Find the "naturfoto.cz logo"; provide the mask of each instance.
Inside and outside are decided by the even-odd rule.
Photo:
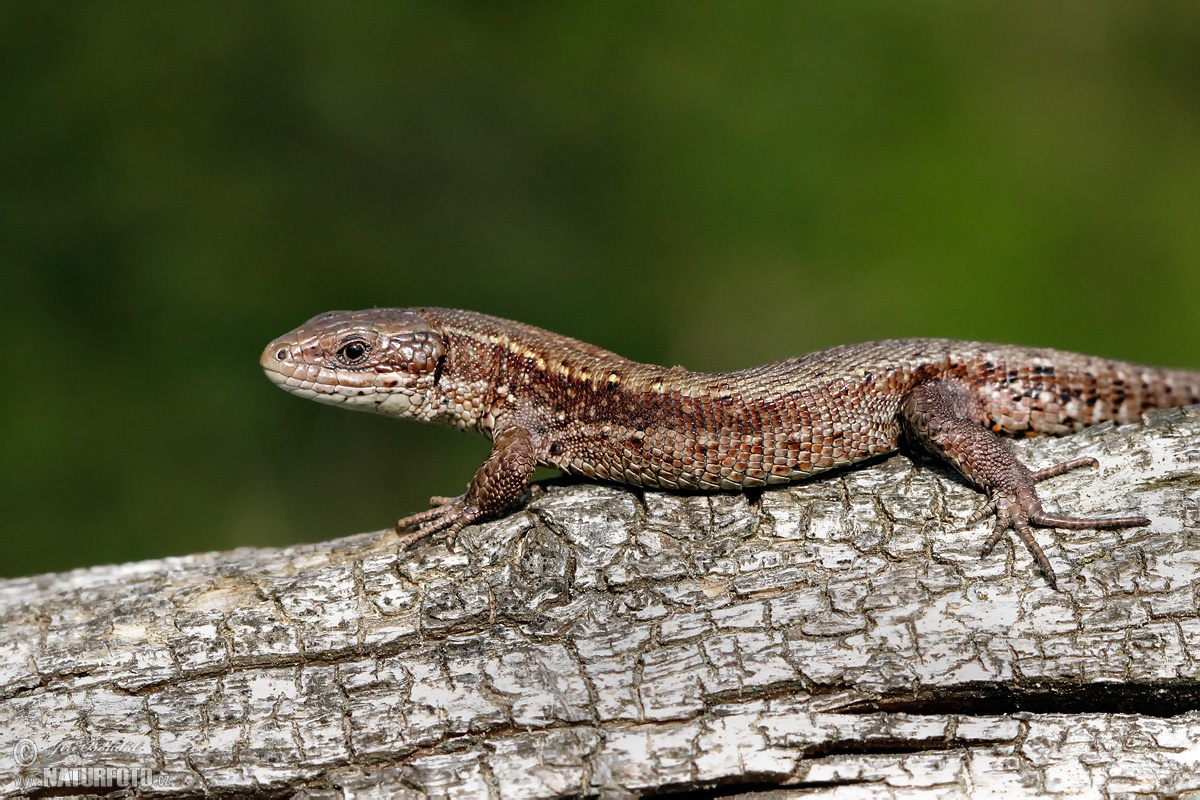
[[[146,767],[122,767],[102,765],[70,766],[45,766],[41,770],[31,769],[40,756],[37,743],[24,738],[15,744],[12,751],[13,759],[24,774],[19,779],[25,789],[91,788],[120,789],[124,788],[143,789],[155,786],[163,776],[156,770]]]

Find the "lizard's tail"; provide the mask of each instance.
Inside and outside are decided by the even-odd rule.
[[[1113,363],[1113,369],[1095,377],[1095,402],[1091,412],[1094,421],[1137,422],[1146,411],[1200,404],[1200,372],[1146,367],[1127,363]]]

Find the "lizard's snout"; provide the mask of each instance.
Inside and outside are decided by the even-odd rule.
[[[260,357],[260,365],[268,374],[277,373],[291,360],[295,344],[280,337],[266,346]]]

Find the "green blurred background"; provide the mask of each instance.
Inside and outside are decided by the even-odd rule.
[[[4,303],[0,320],[0,572],[13,575],[244,545],[279,545],[382,528],[436,494],[458,493],[489,449],[483,438],[333,409],[286,395],[263,379],[256,360],[266,342],[324,309],[431,304],[476,309],[548,327],[647,361],[706,369],[737,368],[854,340],[917,335],[1006,340],[1200,369],[1200,2],[997,3],[907,2],[272,3],[8,2],[0,5],[0,265]]]

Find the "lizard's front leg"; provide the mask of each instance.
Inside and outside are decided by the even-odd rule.
[[[1134,527],[1148,524],[1148,519],[1138,516],[1094,518],[1075,518],[1045,513],[1037,494],[1035,483],[1081,466],[1097,466],[1095,459],[1082,458],[1033,472],[1018,460],[1002,439],[979,422],[984,416],[976,399],[950,381],[934,380],[919,385],[908,393],[900,411],[906,433],[917,443],[948,462],[989,496],[989,505],[970,521],[975,522],[992,510],[997,515],[994,531],[985,543],[982,553],[985,557],[1008,530],[1013,530],[1029,549],[1052,587],[1056,587],[1056,577],[1050,562],[1033,536],[1031,525],[1075,529],[1096,529]]]
[[[416,530],[401,539],[400,548],[404,549],[427,536],[443,531],[448,532],[448,545],[452,550],[455,537],[462,528],[476,521],[501,514],[518,503],[524,494],[536,465],[536,458],[531,435],[527,429],[513,426],[502,429],[495,435],[491,454],[477,472],[463,495],[455,497],[435,497],[430,499],[434,507],[402,519],[396,525],[397,533],[415,526]]]

